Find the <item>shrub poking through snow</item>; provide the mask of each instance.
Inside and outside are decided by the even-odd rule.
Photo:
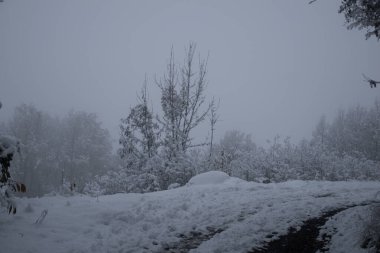
[[[5,136],[0,136],[0,163],[1,167],[0,182],[0,206],[6,206],[10,215],[10,213],[16,214],[16,205],[12,199],[12,192],[25,192],[26,188],[24,184],[16,182],[11,178],[9,170],[10,164],[13,158],[15,152],[19,152],[19,142],[15,139],[11,137]]]

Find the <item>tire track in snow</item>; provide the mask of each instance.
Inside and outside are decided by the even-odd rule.
[[[179,237],[182,238],[179,242],[170,244],[164,243],[161,250],[157,252],[160,253],[186,253],[193,249],[197,248],[202,242],[209,240],[217,234],[222,232],[226,229],[225,228],[221,228],[207,227],[208,232],[206,233],[199,232],[195,231],[191,231],[188,235],[180,234]]]
[[[248,216],[255,215],[257,211],[246,212],[245,208],[238,216],[236,220],[228,222],[224,224],[218,228],[212,227],[210,226],[206,227],[207,232],[195,231],[191,231],[188,235],[180,234],[177,236],[182,239],[178,242],[172,243],[163,243],[162,248],[156,253],[186,253],[193,249],[195,249],[204,242],[213,238],[217,234],[221,233],[227,229],[228,229],[228,224],[235,222],[241,222],[245,220]]]
[[[336,215],[341,212],[354,207],[371,205],[380,202],[365,202],[360,204],[346,206],[339,208],[334,209],[326,212],[321,216],[307,220],[304,223],[299,230],[298,230],[293,227],[289,228],[288,234],[280,236],[275,240],[271,241],[266,245],[259,248],[255,247],[248,251],[248,253],[314,253],[318,251],[325,252],[329,249],[325,248],[329,244],[331,237],[322,235],[322,240],[318,240],[318,235],[319,237],[321,227],[326,223],[328,219]],[[271,234],[266,237],[271,239],[275,234]]]

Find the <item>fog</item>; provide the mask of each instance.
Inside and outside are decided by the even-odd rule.
[[[177,61],[182,62],[185,49],[189,42],[195,42],[202,58],[209,55],[207,96],[220,100],[219,114],[220,120],[216,127],[216,135],[219,139],[227,130],[236,129],[251,134],[255,142],[262,144],[276,135],[289,136],[294,140],[308,138],[320,116],[333,117],[339,109],[357,105],[372,105],[378,93],[378,89],[370,89],[368,83],[363,81],[362,72],[374,79],[380,79],[378,68],[380,61],[379,43],[373,38],[365,41],[364,31],[347,30],[344,24],[344,17],[338,13],[338,1],[318,1],[311,5],[304,1],[171,1],[88,1],[6,0],[0,4],[0,100],[4,104],[0,114],[0,122],[9,120],[15,107],[23,103],[31,104],[51,114],[62,115],[73,109],[96,113],[106,128],[110,130],[115,146],[119,137],[119,127],[120,119],[127,116],[130,107],[136,103],[136,95],[139,91],[146,75],[148,80],[148,87],[155,113],[159,113],[160,95],[153,79],[164,74],[172,46]]]
[[[379,48],[380,0],[301,1],[261,0],[70,0],[0,0],[0,252],[66,252],[223,252],[227,253],[306,252],[380,252],[380,95],[380,53]],[[354,29],[349,31],[344,17]],[[338,14],[339,6],[344,14]]]

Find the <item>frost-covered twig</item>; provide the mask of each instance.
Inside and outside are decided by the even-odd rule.
[[[46,209],[42,211],[40,217],[36,220],[35,224],[38,224],[36,225],[42,224],[42,223],[44,220],[48,212],[48,210]]]

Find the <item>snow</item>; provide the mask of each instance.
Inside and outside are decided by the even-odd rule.
[[[173,183],[169,185],[168,188],[169,190],[177,188],[181,186],[179,183]]]
[[[209,172],[191,179],[187,186],[165,191],[142,194],[118,194],[107,196],[92,197],[79,195],[67,197],[61,196],[52,196],[40,198],[23,198],[15,199],[19,206],[17,215],[8,215],[5,210],[0,213],[0,243],[2,252],[38,252],[43,253],[58,252],[159,252],[164,247],[180,242],[182,235],[188,235],[193,231],[207,233],[211,227],[221,231],[189,252],[246,252],[250,249],[264,244],[267,240],[274,240],[266,238],[269,233],[278,232],[277,236],[287,233],[289,227],[300,227],[304,220],[321,215],[322,212],[338,207],[353,205],[376,200],[376,195],[380,187],[380,182],[337,182],[293,181],[282,183],[263,184],[234,179],[223,173]],[[34,224],[44,210],[49,211],[41,224]],[[348,223],[351,219],[348,214],[341,213],[341,221]],[[339,241],[333,237],[332,241],[338,248],[348,238]],[[347,232],[347,237],[354,236],[357,231]],[[356,212],[361,213],[359,207]],[[348,229],[343,227],[343,231]]]
[[[366,224],[368,224],[370,215],[370,208],[367,206],[358,206],[346,210],[340,213],[328,220],[321,230],[321,234],[326,234],[331,236],[331,240],[330,245],[328,245],[329,250],[325,252],[344,253],[364,253],[368,252],[368,249],[364,249],[359,246],[362,244],[362,236],[365,232],[366,228]]]
[[[7,135],[0,135],[0,155],[1,157],[5,157],[9,154],[14,154],[17,150],[19,146],[19,142],[17,139]]]
[[[224,182],[230,178],[226,173],[219,171],[210,171],[205,173],[199,174],[190,179],[187,185],[189,186],[192,185],[196,185],[215,184],[220,184]]]

